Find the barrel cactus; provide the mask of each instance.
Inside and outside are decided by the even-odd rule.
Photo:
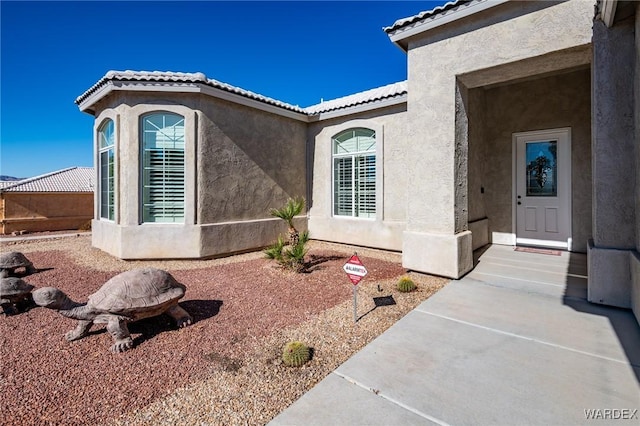
[[[282,359],[285,365],[293,367],[299,367],[309,361],[311,355],[310,350],[304,343],[298,341],[294,341],[286,344],[283,351]]]
[[[410,277],[406,276],[404,276],[398,281],[397,288],[400,292],[409,292],[414,291],[417,287],[416,285]]]

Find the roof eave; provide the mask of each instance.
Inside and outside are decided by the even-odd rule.
[[[406,52],[408,49],[408,43],[407,39],[414,36],[428,31],[441,26],[461,19],[466,17],[489,9],[512,0],[488,0],[471,3],[466,7],[446,13],[440,13],[426,18],[422,20],[388,32],[390,40],[399,47]]]
[[[308,121],[305,114],[294,111],[227,91],[219,88],[210,86],[202,83],[187,82],[181,83],[164,83],[144,81],[115,81],[111,80],[106,83],[81,101],[78,105],[80,110],[95,116],[94,105],[112,92],[117,91],[158,92],[185,93],[200,93],[242,105],[302,121]]]
[[[89,95],[78,104],[79,109],[84,112],[94,115],[95,111],[93,107],[96,103],[114,91],[139,91],[156,92],[191,93],[200,91],[197,83],[176,83],[163,85],[157,82],[125,81],[118,81],[110,80]]]
[[[253,99],[218,88],[205,85],[199,85],[201,93],[224,100],[249,107],[300,121],[307,122],[309,117],[306,114],[298,112],[264,102]]]
[[[389,98],[381,99],[360,104],[319,113],[313,114],[309,116],[309,121],[314,122],[361,113],[380,109],[396,105],[407,103],[407,93],[403,93]]]

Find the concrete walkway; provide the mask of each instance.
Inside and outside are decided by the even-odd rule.
[[[478,266],[463,279],[454,281],[418,307],[337,369],[272,421],[270,425],[515,425],[528,424],[551,425],[596,424],[640,424],[640,327],[630,311],[591,304],[586,301],[586,255],[563,252],[560,256],[514,251],[514,247],[492,246],[479,257]]]

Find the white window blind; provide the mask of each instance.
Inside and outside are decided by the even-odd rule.
[[[114,220],[114,190],[115,186],[114,161],[114,126],[113,121],[109,119],[100,127],[98,134],[99,156],[99,169],[100,217],[110,220]]]
[[[333,138],[333,211],[335,216],[347,216],[363,218],[375,218],[376,212],[376,145],[375,132],[369,129],[355,128],[341,133]]]
[[[158,113],[142,117],[143,123],[142,187],[142,210],[143,222],[184,223],[185,188],[184,179],[185,173],[184,142],[184,117],[169,113]]]

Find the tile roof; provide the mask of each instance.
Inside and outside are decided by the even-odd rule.
[[[145,71],[110,71],[95,84],[76,99],[75,103],[79,105],[100,89],[114,81],[121,81],[151,83],[161,83],[161,86],[203,84],[261,102],[308,116],[347,108],[401,96],[407,94],[407,85],[406,81],[391,84],[332,100],[326,101],[304,108],[296,106],[215,80],[207,78],[203,73],[162,72],[158,71],[149,72]]]
[[[403,81],[377,88],[320,103],[303,109],[307,114],[312,115],[369,103],[382,100],[401,96],[407,94],[407,82]]]
[[[480,1],[488,1],[486,0],[453,0],[455,1],[450,1],[443,5],[439,6],[427,11],[420,12],[419,14],[398,20],[391,26],[382,29],[388,34],[395,31],[419,22],[435,18],[441,15],[454,12],[463,7],[465,7],[470,3],[474,3]]]
[[[199,72],[195,73],[168,72],[154,71],[128,71],[110,71],[91,87],[76,99],[75,103],[79,105],[81,103],[98,90],[112,81],[139,82],[150,82],[167,83],[168,85],[181,84],[202,84],[219,89],[268,104],[296,112],[304,113],[302,108],[234,86],[212,79],[207,78],[205,74]]]
[[[95,187],[94,183],[94,169],[90,167],[72,167],[25,179],[19,181],[5,182],[0,182],[0,192],[93,192]]]

